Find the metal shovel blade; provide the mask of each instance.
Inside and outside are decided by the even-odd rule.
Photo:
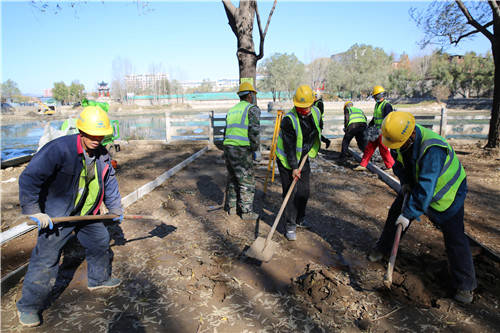
[[[267,262],[271,260],[277,246],[277,243],[271,240],[269,240],[266,247],[266,238],[262,237],[258,237],[246,252],[246,256],[259,260],[263,262]]]

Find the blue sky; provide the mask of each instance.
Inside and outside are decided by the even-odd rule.
[[[56,14],[53,9],[56,3],[51,3],[52,9],[44,14],[32,6],[30,2],[1,2],[1,80],[13,79],[24,93],[42,94],[43,90],[52,88],[54,82],[64,81],[68,85],[75,79],[83,83],[88,91],[94,90],[97,82],[112,80],[112,61],[118,57],[129,59],[136,73],[148,73],[151,64],[160,64],[171,77],[182,81],[207,79],[237,78],[236,39],[227,23],[225,12],[221,1],[143,2],[130,1],[122,2],[90,2],[78,5],[76,10],[61,2],[63,9]],[[356,2],[323,1],[319,2],[291,1],[278,1],[266,38],[264,47],[265,57],[278,53],[294,53],[303,63],[308,63],[315,58],[345,51],[354,44],[367,44],[382,48],[388,53],[400,54],[405,52],[411,56],[429,54],[431,50],[420,50],[417,43],[423,36],[407,13],[411,6],[425,8],[429,2],[376,2],[372,1]],[[471,51],[483,54],[491,49],[489,41],[481,35],[457,47],[450,47],[447,52],[459,54]],[[258,1],[262,24],[265,25],[273,1]],[[139,5],[146,3],[148,8],[144,11]],[[258,49],[258,37],[255,42]]]

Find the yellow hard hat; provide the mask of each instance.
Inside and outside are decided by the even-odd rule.
[[[382,143],[389,148],[393,149],[397,149],[404,145],[404,144],[409,138],[413,132],[415,127],[415,119],[413,115],[409,112],[397,111],[393,111],[388,114],[383,121],[381,128],[382,130]]]
[[[246,82],[242,82],[239,87],[238,93],[245,91],[251,91],[255,93],[257,93],[257,91],[256,91],[251,83],[244,81]]]
[[[110,125],[110,121],[106,112],[97,106],[86,106],[80,114],[76,122],[76,127],[81,131],[94,136],[105,136],[110,135],[114,132]]]
[[[297,89],[293,98],[293,102],[296,107],[305,108],[310,107],[314,102],[314,93],[309,85],[302,85],[297,88]]]
[[[370,95],[374,96],[380,93],[385,92],[384,88],[382,86],[378,85],[377,85],[373,87],[372,94]]]
[[[346,101],[344,105],[344,110],[349,104],[353,104],[353,102],[352,101]]]

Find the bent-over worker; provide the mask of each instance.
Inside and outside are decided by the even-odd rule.
[[[392,247],[397,225],[402,225],[403,236],[413,220],[424,214],[442,231],[450,270],[452,287],[456,289],[455,299],[464,303],[472,303],[473,291],[477,286],[474,266],[468,240],[464,232],[464,203],[467,191],[466,175],[463,167],[449,143],[442,137],[430,130],[415,123],[415,119],[411,113],[395,111],[389,114],[385,119],[382,125],[382,143],[390,148],[395,159],[394,172],[398,177],[402,185],[402,189],[391,207],[382,233],[377,243],[368,256],[371,261],[377,261],[390,252]],[[402,207],[405,192],[409,194],[406,204]]]
[[[344,131],[345,133],[343,138],[342,145],[341,153],[338,159],[341,161],[343,161],[350,155],[348,150],[351,140],[355,137],[358,148],[363,152],[366,145],[366,141],[364,137],[364,132],[367,126],[367,118],[362,110],[353,106],[353,102],[347,101],[344,105]]]

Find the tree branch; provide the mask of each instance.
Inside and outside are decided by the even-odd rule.
[[[494,14],[499,20],[500,18],[500,7],[498,3],[497,2],[499,1],[488,1],[489,4],[492,9],[492,10]]]
[[[494,35],[490,32],[487,30],[485,26],[483,26],[479,23],[473,18],[464,4],[461,0],[455,0],[455,1],[464,15],[467,19],[469,24],[476,28],[476,29],[489,39],[492,44],[493,44],[494,40]],[[493,2],[490,0],[489,3]]]
[[[268,17],[268,18],[264,32],[263,33],[260,21],[260,17],[257,6],[257,2],[255,2],[255,9],[256,13],[260,39],[259,48],[259,53],[257,56],[257,60],[259,60],[263,58],[264,54],[264,43],[265,37],[267,33],[271,18],[275,9],[278,0],[274,0],[273,6]]]
[[[480,31],[476,29],[460,36],[455,40],[450,36],[449,35],[450,43],[450,44],[454,44],[457,45],[461,39],[462,39],[469,36],[474,34],[480,32]],[[483,26],[486,28],[492,25],[493,23],[493,21],[491,21]]]
[[[237,8],[232,4],[230,0],[222,0],[226,14],[228,19],[228,23],[236,37],[238,37],[236,26],[236,24]]]

